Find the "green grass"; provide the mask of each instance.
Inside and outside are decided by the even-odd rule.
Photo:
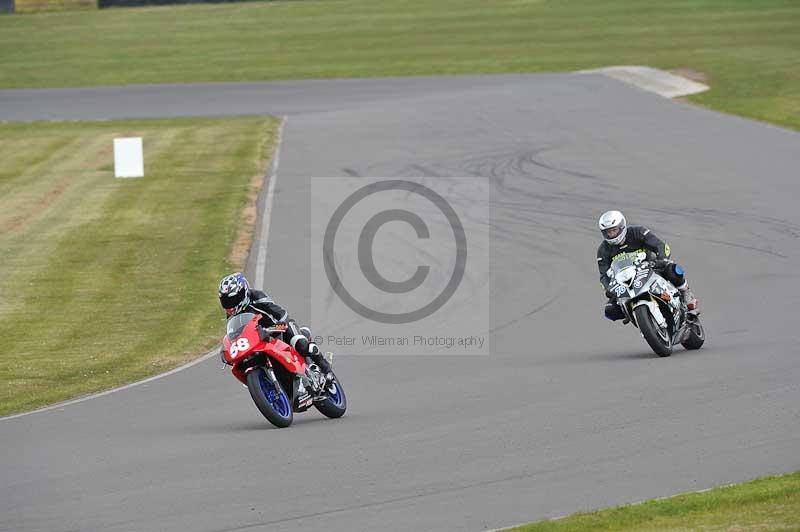
[[[214,291],[219,278],[243,260],[232,256],[245,207],[252,202],[254,176],[261,178],[276,130],[276,120],[264,117],[228,120],[200,119],[43,124],[0,124],[0,263],[0,416],[100,390],[163,371],[195,356],[215,343],[225,322]],[[145,178],[114,179],[112,138],[138,134],[144,138]]]
[[[0,17],[0,87],[39,87],[302,78],[563,71],[619,64],[645,64],[666,69],[688,67],[708,74],[713,91],[691,99],[714,108],[800,128],[800,3],[795,0],[679,0],[667,2],[628,0],[312,0],[107,10]]]
[[[694,530],[719,531],[800,531],[800,472],[788,475],[764,478],[729,487],[718,488],[707,492],[682,495],[670,498],[587,513],[576,514],[559,520],[543,521],[511,529],[515,532],[592,532],[596,531],[643,532],[687,531]]]

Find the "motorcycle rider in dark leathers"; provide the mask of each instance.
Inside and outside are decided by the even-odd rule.
[[[250,312],[261,315],[260,324],[265,327],[269,327],[280,324],[286,325],[286,329],[282,334],[282,340],[293,348],[302,356],[310,358],[320,369],[329,381],[333,379],[330,365],[316,344],[311,341],[311,330],[307,327],[298,327],[295,321],[289,318],[287,311],[273,301],[265,292],[250,288],[248,281],[242,273],[237,272],[223,278],[220,283],[218,293],[221,305],[226,312],[228,318],[246,312]]]
[[[604,239],[597,250],[597,259],[601,282],[608,298],[605,308],[605,316],[612,321],[624,319],[625,315],[617,302],[616,296],[608,290],[611,279],[606,275],[614,257],[622,253],[641,251],[649,252],[655,256],[655,269],[681,292],[683,302],[690,313],[699,314],[698,302],[688,285],[683,267],[670,259],[671,251],[669,245],[662,241],[649,229],[643,226],[627,226],[626,219],[620,211],[607,211],[600,218],[598,224]]]

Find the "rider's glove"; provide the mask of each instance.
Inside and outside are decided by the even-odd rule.
[[[654,261],[653,266],[654,264],[654,269],[657,269],[662,270],[667,268],[673,261],[672,261],[668,259],[658,259]]]

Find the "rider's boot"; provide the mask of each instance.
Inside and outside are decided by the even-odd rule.
[[[683,302],[690,313],[696,315],[700,315],[699,304],[697,299],[688,285],[688,282],[684,282],[684,284],[676,288],[681,292],[681,295]]]
[[[605,314],[606,318],[612,321],[623,320],[622,324],[626,324],[630,323],[630,321],[619,306],[616,299],[610,296],[609,297],[605,307]]]
[[[318,346],[314,343],[309,343],[309,358],[318,366],[328,382],[333,381],[332,369],[328,361],[326,360]]]

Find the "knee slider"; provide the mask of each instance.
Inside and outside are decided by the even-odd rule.
[[[678,264],[674,264],[674,267],[673,267],[675,274],[680,276],[684,275],[685,271],[683,267],[682,266]]]

